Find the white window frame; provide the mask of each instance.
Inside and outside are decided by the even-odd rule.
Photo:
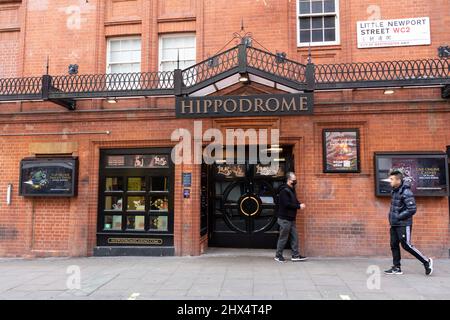
[[[197,45],[196,40],[197,42],[197,37],[195,32],[180,32],[178,33],[164,34],[160,34],[159,37],[159,44],[158,65],[158,71],[161,71],[161,64],[164,62],[168,62],[162,60],[162,56],[163,44],[162,46],[163,39],[170,38],[178,38],[184,36],[193,36],[195,39],[194,45],[195,55],[195,63],[193,64],[197,63]],[[169,70],[172,71],[174,70]]]
[[[297,47],[331,46],[336,45],[340,45],[340,0],[335,0],[336,23],[335,26],[336,37],[335,41],[331,41],[313,42],[304,43],[300,42],[300,17],[322,17],[327,15],[327,13],[322,13],[300,14],[300,0],[296,0],[296,8],[297,30]]]
[[[112,74],[110,71],[111,62],[110,58],[111,52],[110,50],[111,46],[111,40],[141,40],[141,55],[139,61],[134,61],[126,62],[131,64],[135,63],[139,63],[140,65],[140,72],[142,72],[142,37],[140,36],[127,36],[123,37],[109,37],[107,38],[107,42],[106,69],[106,73],[108,74]],[[123,64],[123,62],[121,63],[116,63],[119,64]]]

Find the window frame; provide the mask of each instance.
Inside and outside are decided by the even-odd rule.
[[[297,29],[297,47],[307,47],[312,46],[310,47],[323,46],[329,46],[340,45],[340,0],[335,0],[335,14],[319,13],[304,14],[300,14],[300,0],[296,0],[296,15],[297,23],[296,21]],[[329,41],[313,42],[311,41],[307,43],[305,42],[300,42],[300,17],[323,17],[325,16],[336,16],[336,22],[335,27],[336,37],[335,41]]]
[[[136,35],[132,36],[121,36],[115,37],[117,36],[108,37],[106,38],[107,44],[106,48],[107,52],[106,57],[106,74],[115,74],[110,71],[110,66],[113,64],[124,64],[123,62],[121,63],[111,63],[111,41],[114,40],[135,40],[137,39],[141,41],[140,54],[140,58],[138,62],[136,61],[131,61],[126,63],[130,64],[139,63],[140,65],[140,71],[138,72],[142,72],[142,37],[139,35]]]
[[[163,39],[168,38],[179,38],[183,36],[187,37],[188,36],[193,36],[195,40],[194,43],[195,57],[194,62],[194,66],[197,62],[197,36],[195,32],[180,32],[176,33],[164,34],[159,34],[159,38],[158,63],[158,71],[162,73],[161,64],[164,62],[171,62],[171,60],[167,60],[163,61],[162,57],[163,47]],[[169,72],[174,70],[166,70],[166,72]]]

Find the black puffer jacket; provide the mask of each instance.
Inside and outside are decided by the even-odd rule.
[[[411,183],[408,181],[403,181],[402,185],[398,189],[393,189],[392,193],[392,197],[390,210],[389,215],[389,221],[391,226],[411,226],[413,221],[413,216],[416,212],[416,204],[414,196],[411,190]]]
[[[300,203],[296,196],[295,190],[290,187],[286,184],[280,186],[278,196],[278,217],[285,220],[294,221],[296,217],[298,208],[300,210]]]

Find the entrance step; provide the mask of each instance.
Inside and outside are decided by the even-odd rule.
[[[275,250],[271,249],[252,249],[230,248],[226,248],[208,247],[203,255],[203,256],[216,257],[271,257],[273,258],[275,254]]]
[[[175,251],[174,247],[139,247],[123,246],[119,247],[115,246],[98,246],[94,248],[93,255],[102,257],[111,256],[175,256]]]

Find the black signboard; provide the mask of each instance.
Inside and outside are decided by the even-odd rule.
[[[182,175],[183,187],[188,188],[190,188],[192,184],[192,174],[190,173],[183,173]]]
[[[77,190],[78,166],[78,162],[77,158],[29,158],[21,160],[20,173],[20,179],[19,194],[23,196],[37,196],[70,197],[76,196]]]
[[[181,118],[219,117],[267,116],[300,115],[309,115],[313,113],[313,93],[299,93],[297,94],[283,94],[240,96],[216,96],[194,97],[176,97],[176,117]]]
[[[359,134],[359,129],[323,129],[323,169],[324,173],[360,173],[360,157]]]
[[[391,193],[388,174],[391,169],[400,169],[405,173],[405,178],[411,182],[411,189],[416,196],[447,196],[449,193],[449,184],[447,158],[446,153],[375,153],[375,162],[376,196],[389,196]]]

